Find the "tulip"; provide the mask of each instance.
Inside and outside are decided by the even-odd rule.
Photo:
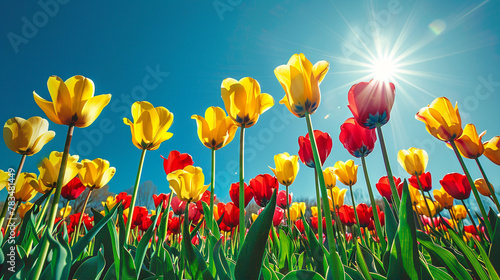
[[[237,208],[239,208],[239,182],[230,185],[229,194],[231,198],[231,199]],[[244,208],[247,206],[254,196],[254,194],[252,188],[248,187],[246,183],[244,183]]]
[[[351,186],[357,183],[357,172],[358,166],[354,164],[354,160],[349,160],[345,162],[339,161],[337,161],[334,166],[334,172],[340,182],[342,182],[344,185]]]
[[[67,207],[64,207],[60,209],[59,214],[63,219],[67,217],[69,214],[70,216],[71,210],[72,212],[72,207],[68,205]]]
[[[490,189],[494,191],[494,189],[490,182],[488,187],[487,183],[483,178],[479,178],[474,181],[474,184],[477,189],[483,196],[487,196],[487,197],[492,195]]]
[[[344,200],[347,190],[348,189],[340,189],[337,187],[332,188],[334,189],[330,189],[330,194],[328,195],[329,203],[331,211],[336,210],[338,211],[340,207],[344,206]]]
[[[175,196],[172,198],[171,205],[172,209],[175,215],[181,215],[184,213],[186,205],[186,201],[179,199],[179,197]]]
[[[11,174],[2,170],[0,170],[0,191],[4,188],[9,186],[9,179],[11,176]]]
[[[50,153],[49,158],[44,158],[40,164],[38,165],[38,169],[40,173],[38,186],[34,186],[38,192],[42,193],[46,193],[56,187],[57,182],[61,164],[63,153],[54,151]],[[78,174],[82,167],[82,164],[77,162],[80,156],[75,155],[73,156],[68,156],[64,177],[62,181],[62,186],[67,184]]]
[[[356,221],[353,207],[349,205],[344,205],[339,208],[339,216],[340,220],[342,223],[343,224],[349,227],[350,227],[356,223]]]
[[[451,209],[453,206],[454,198],[445,191],[444,188],[439,189],[441,190],[434,190],[433,193],[434,197],[443,207],[447,209]]]
[[[205,112],[205,118],[198,115],[194,115],[190,118],[196,120],[198,132],[198,136],[203,145],[210,149],[218,150],[231,142],[236,134],[237,127],[231,119],[226,114],[222,108],[211,106]]]
[[[432,180],[431,173],[429,172],[425,172],[420,175],[417,181],[417,177],[416,175],[412,175],[409,180],[410,185],[415,188],[418,189],[419,189],[418,181],[421,181],[420,182],[421,187],[422,186],[423,191],[430,191],[432,188]]]
[[[128,209],[131,203],[131,195],[125,192],[122,192],[115,196],[115,203],[117,203],[121,202],[124,209]],[[108,208],[111,209],[113,208]]]
[[[220,202],[217,206],[219,216],[223,218],[220,225],[221,229],[225,231],[229,231],[239,225],[239,210],[234,203],[230,202],[226,204]]]
[[[199,210],[196,203],[190,203],[189,206],[188,213],[188,217],[189,221],[193,223],[193,224],[197,224],[199,221],[202,215],[202,214]]]
[[[201,168],[190,165],[181,170],[177,170],[167,175],[167,179],[170,185],[170,189],[183,201],[192,202],[190,201],[196,202],[201,198],[204,192],[208,189],[209,185],[204,185],[204,176]]]
[[[33,204],[34,203],[26,202],[24,203],[22,203],[19,205],[18,212],[21,219],[24,219],[26,213],[32,208]]]
[[[275,68],[274,72],[278,80],[282,86],[285,92],[285,96],[280,102],[280,104],[285,104],[289,111],[299,118],[304,117],[306,112],[312,114],[316,111],[320,103],[321,96],[319,86],[329,69],[329,63],[326,61],[319,61],[313,66],[311,62],[302,53],[292,55],[292,56],[286,65],[282,65]]]
[[[346,150],[352,155],[358,158],[366,156],[372,152],[374,148],[377,139],[375,130],[365,128],[357,123],[354,118],[348,118],[340,127],[341,131],[339,137],[340,142],[341,142]]]
[[[462,174],[456,173],[450,173],[446,175],[440,181],[442,186],[446,191],[449,194],[455,199],[464,200],[469,198],[471,191],[471,187],[466,176]]]
[[[64,185],[61,192],[61,196],[67,200],[74,200],[78,198],[86,189],[85,185],[83,185],[79,177],[75,176],[72,180],[67,183],[69,184]]]
[[[487,131],[483,131],[480,135],[477,134],[476,127],[472,124],[467,124],[463,130],[462,135],[456,139],[454,141],[461,155],[467,158],[472,159],[476,159],[483,154],[484,150],[483,142],[481,142],[482,138]],[[448,142],[447,144],[448,147],[452,148]]]
[[[311,208],[310,206],[311,211],[311,215],[314,217],[317,217],[318,215],[318,207],[316,206],[312,206]]]
[[[13,195],[16,200],[16,201],[20,201],[25,202],[29,201],[34,197],[36,196],[37,192],[38,191],[32,187],[36,185],[37,185],[37,178],[36,174],[32,173],[22,172],[18,178],[15,183],[15,190]]]
[[[419,203],[421,199],[423,199],[421,192],[420,193],[419,189],[413,188],[407,188],[409,189],[410,197],[412,201],[412,204],[415,208],[417,203],[418,204]]]
[[[304,233],[305,229],[302,219],[299,219],[294,222],[294,223],[297,229],[300,233]]]
[[[356,210],[359,221],[360,228],[361,227],[366,227],[370,224],[370,220],[373,216],[372,210],[371,212],[369,208],[366,204],[362,203],[361,203],[356,206]]]
[[[275,155],[274,158],[276,169],[270,168],[274,173],[280,183],[285,186],[290,186],[293,182],[299,170],[299,162],[298,164],[299,157],[295,155],[290,156],[287,152]]]
[[[329,167],[324,170],[323,171],[323,175],[326,187],[326,188],[331,190],[331,189],[335,187],[336,183],[336,179],[337,180],[334,172],[334,168],[333,167]]]
[[[269,202],[275,189],[279,188],[279,184],[277,178],[268,174],[261,174],[250,180],[249,188],[252,189],[254,197],[256,204],[264,208]],[[286,200],[285,203],[286,206]]]
[[[174,115],[167,109],[163,107],[155,107],[150,103],[146,101],[139,102],[135,102],[132,106],[132,112],[133,122],[126,118],[123,119],[124,123],[130,126],[131,130],[133,144],[139,149],[148,150],[155,150],[159,148],[161,143],[171,138],[173,134],[168,131],[173,122]]]
[[[400,150],[398,153],[398,161],[403,168],[411,175],[422,175],[425,171],[426,165],[427,167],[428,157],[427,152],[424,150],[412,147],[407,150]]]
[[[452,207],[452,211],[454,215],[454,217],[457,221],[465,219],[467,216],[467,212],[466,208],[462,205],[456,205]]]
[[[276,228],[278,226],[282,223],[284,216],[284,210],[282,208],[278,207],[276,207],[275,210],[273,217],[273,224]]]
[[[429,105],[419,110],[415,117],[416,119],[425,123],[427,131],[432,135],[438,139],[446,142],[454,140],[462,135],[462,129],[461,120],[457,104],[453,107],[450,101],[445,97],[438,97]]]
[[[277,206],[283,209],[287,209],[287,200],[290,204],[292,203],[293,193],[289,193],[288,196],[288,201],[287,199],[287,195],[285,190],[282,190],[277,193]]]
[[[437,201],[431,202],[427,200],[426,202],[426,198],[422,197],[416,206],[417,212],[418,214],[427,216],[428,217],[433,217],[442,210],[442,206]]]
[[[80,171],[79,176],[82,182],[85,186],[91,190],[99,189],[105,186],[111,179],[114,175],[116,171],[115,167],[110,167],[109,161],[99,158],[98,158],[91,161],[86,159],[82,160],[83,167]]]
[[[388,202],[392,203],[392,193],[389,182],[388,177],[389,176],[384,176],[379,179],[378,183],[376,183],[376,187],[382,197],[385,197],[388,201]],[[404,183],[402,182],[400,178],[397,178],[393,176],[394,181],[396,185],[399,197],[401,198]]]
[[[47,143],[53,139],[55,135],[55,131],[48,131],[49,122],[41,117],[32,117],[27,120],[19,117],[9,119],[5,124],[3,132],[4,140],[8,148],[19,154],[30,156],[39,152],[43,147]]]
[[[198,212],[199,210],[201,214],[204,214],[204,211],[202,202],[204,202],[208,205],[210,205],[211,193],[209,190],[207,190],[202,194],[202,198],[197,202],[196,203],[196,204],[198,208]],[[216,199],[216,195],[214,193],[214,200]]]
[[[369,82],[363,82],[353,85],[349,91],[348,96],[349,107],[357,123],[363,127],[371,130],[377,126],[381,126],[387,123],[390,118],[390,114],[395,98],[395,88],[394,84],[376,80],[372,80]]]
[[[192,156],[186,153],[182,154],[178,151],[174,150],[172,150],[169,154],[167,158],[162,157],[164,161],[163,162],[164,170],[166,174],[167,175],[172,172],[183,168],[189,165],[193,165],[193,161]]]
[[[500,136],[495,136],[490,140],[484,143],[484,155],[491,161],[497,165],[500,165]]]
[[[381,211],[379,206],[377,204],[376,208],[379,219],[381,226],[384,226],[385,224],[385,215],[384,211]],[[368,211],[370,212],[368,213],[373,213],[372,206],[370,206]],[[372,215],[371,219],[373,220],[374,217]]]
[[[297,203],[299,202],[295,202],[290,205],[289,218],[292,222],[296,221],[299,218],[305,213],[306,208],[306,204],[303,202]]]
[[[259,116],[269,109],[274,105],[274,100],[271,95],[265,93],[261,93],[260,85],[254,78],[246,77],[238,81],[231,78],[226,78],[221,85],[221,95],[224,102],[225,108],[233,122],[239,127],[243,127],[247,128],[253,126],[258,120]]]
[[[172,212],[169,213],[168,232],[171,234],[179,234],[181,231],[181,227],[182,221],[180,217],[172,217]]]
[[[163,202],[162,207],[163,210],[165,210],[167,206],[170,196],[170,194],[168,194],[162,193],[158,195],[154,194],[152,195],[155,207],[157,209],[161,202]]]
[[[132,228],[136,228],[137,226],[141,226],[143,222],[143,220],[148,218],[149,213],[147,208],[142,206],[135,206],[134,209],[132,219]]]
[[[321,163],[322,166],[330,153],[332,148],[332,140],[331,136],[327,133],[319,130],[314,130],[314,134]],[[298,141],[299,145],[299,149],[298,154],[302,163],[311,168],[315,168],[315,166],[312,152],[309,134],[306,134],[306,136],[299,136]]]
[[[78,75],[72,77],[65,81],[56,76],[51,76],[47,82],[48,89],[53,101],[50,102],[40,97],[37,93],[33,92],[34,98],[36,103],[45,113],[50,120],[55,123],[83,128],[91,125],[100,114],[103,109],[109,102],[111,98],[111,94],[107,94],[94,96],[94,84],[92,80],[82,76]]]

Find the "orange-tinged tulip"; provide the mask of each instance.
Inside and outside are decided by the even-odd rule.
[[[2,170],[0,170],[0,191],[4,188],[9,186],[9,180],[11,176],[11,174]]]
[[[254,125],[258,120],[259,116],[269,109],[274,105],[274,100],[272,96],[266,93],[261,93],[260,85],[254,78],[246,77],[238,81],[231,78],[226,78],[221,85],[221,95],[227,112],[229,116],[237,126],[246,128]]]
[[[232,141],[235,135],[238,126],[228,117],[222,108],[211,106],[205,112],[205,117],[194,115],[190,118],[196,120],[198,136],[203,145],[210,149],[218,150]]]
[[[116,171],[115,167],[110,167],[109,161],[99,158],[92,160],[83,159],[82,162],[83,168],[80,170],[79,175],[82,184],[91,189],[99,189],[105,186],[111,179],[114,175]]]
[[[71,213],[72,209],[72,207],[70,206],[66,206],[68,207],[64,207],[60,209],[59,214],[63,219],[67,217]],[[104,213],[104,210],[103,211]],[[104,214],[103,215],[104,217]]]
[[[500,165],[500,136],[495,136],[490,140],[484,143],[484,154],[489,160],[498,165]]]
[[[290,156],[287,152],[275,155],[274,159],[276,167],[275,169],[269,167],[274,173],[280,183],[285,186],[290,186],[293,182],[298,173],[299,169],[299,156],[295,155]]]
[[[48,121],[40,117],[32,117],[26,120],[19,117],[8,119],[4,126],[3,133],[4,140],[8,148],[19,154],[30,156],[39,152],[43,147],[47,143],[54,138],[56,132],[47,130],[49,125]]]
[[[451,209],[453,206],[454,198],[444,190],[444,188],[439,189],[441,190],[434,190],[433,193],[434,197],[443,207],[447,209]]]
[[[25,202],[29,201],[34,197],[36,196],[37,192],[37,190],[36,190],[32,187],[33,183],[37,184],[37,178],[36,174],[32,173],[23,172],[19,176],[15,184],[15,190],[13,196],[15,197],[16,201],[20,201]]]
[[[285,96],[280,102],[280,104],[285,104],[289,111],[298,117],[304,117],[306,112],[313,114],[317,109],[320,103],[321,95],[319,86],[329,69],[329,63],[326,61],[320,61],[313,65],[302,53],[292,55],[287,64],[279,66],[274,70],[275,75],[285,91]]]
[[[335,187],[336,185],[336,180],[337,180],[334,172],[334,168],[333,167],[329,167],[324,170],[323,169],[323,173],[325,184],[327,189],[331,189]]]
[[[453,107],[450,101],[445,97],[438,97],[429,105],[419,110],[415,117],[419,120],[425,123],[427,131],[432,135],[442,141],[448,141],[456,139],[462,135],[462,129],[461,120],[457,104]]]
[[[35,189],[39,192],[44,194],[52,190],[52,188],[56,187],[63,154],[62,152],[52,151],[48,158],[44,158],[38,167],[40,173],[39,178],[39,182],[35,184],[35,183],[32,184]],[[68,154],[66,169],[63,180],[62,185],[64,186],[76,176],[77,176],[79,172],[82,167],[82,163],[78,163],[79,156],[77,155],[72,156]]]
[[[339,161],[336,162],[333,168],[337,179],[345,185],[350,186],[356,184],[357,180],[357,172],[358,166],[354,164],[354,160],[349,160],[345,162]]]
[[[33,204],[34,203],[26,202],[24,203],[22,203],[19,205],[18,212],[21,219],[24,219],[25,214],[32,208]]]
[[[190,165],[182,169],[177,170],[172,172],[167,175],[167,179],[170,185],[170,189],[175,193],[180,200],[190,202],[196,202],[201,199],[204,192],[208,189],[209,185],[204,185],[204,175],[200,167],[195,167]]]
[[[171,138],[174,135],[168,131],[173,122],[174,114],[164,107],[155,107],[150,103],[146,101],[138,101],[133,104],[131,108],[133,120],[133,122],[126,118],[123,119],[124,123],[130,126],[131,130],[133,144],[140,149],[155,150],[159,148],[161,143]]]
[[[403,168],[411,175],[422,175],[425,171],[428,161],[428,156],[426,151],[412,147],[407,150],[400,150],[398,153],[398,161]]]
[[[337,210],[342,206],[344,205],[344,200],[347,190],[348,189],[339,189],[338,187],[334,187],[328,192],[328,196],[330,208],[331,211],[336,210]]]
[[[484,196],[491,196],[491,193],[489,188],[488,187],[487,183],[483,178],[479,178],[474,181],[474,184],[479,193],[480,193]],[[490,184],[489,184],[492,190],[494,191],[494,189],[490,182]]]
[[[46,100],[39,96],[37,93],[33,92],[35,101],[51,121],[58,124],[69,125],[74,125],[81,128],[90,126],[100,114],[103,109],[109,102],[111,98],[111,94],[107,94],[94,96],[94,84],[92,80],[82,76],[78,75],[72,77],[65,81],[56,76],[52,76],[48,79],[47,86],[52,99],[52,102]]]
[[[458,221],[463,219],[467,218],[467,212],[466,208],[462,205],[455,205],[454,207],[453,205],[452,211],[456,220]]]
[[[461,155],[467,158],[471,159],[475,159],[482,155],[484,151],[483,143],[481,142],[482,138],[487,131],[483,131],[479,136],[476,130],[476,127],[472,124],[467,124],[463,130],[462,135],[454,141]],[[451,148],[451,144],[447,143],[447,146]]]

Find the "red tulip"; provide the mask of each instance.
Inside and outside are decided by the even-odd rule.
[[[381,211],[379,206],[377,205],[376,207],[380,223],[381,226],[384,226],[385,224],[385,213],[382,211]],[[372,220],[374,219],[372,207],[371,208],[370,206],[368,211],[373,214],[371,214],[371,218]]]
[[[163,164],[165,172],[167,175],[172,172],[183,168],[189,165],[193,165],[193,161],[192,157],[188,154],[186,153],[182,154],[178,151],[174,150],[172,150],[169,154],[168,158],[163,158],[165,157],[161,156],[164,160]]]
[[[352,206],[348,205],[344,205],[340,207],[339,212],[339,217],[342,223],[343,224],[350,227],[351,226],[357,223],[356,222],[356,221],[354,213],[354,209]]]
[[[93,228],[94,219],[93,215],[92,217],[89,217],[88,215],[86,219],[84,215],[84,219],[83,222],[87,230],[87,231]]]
[[[366,156],[372,152],[374,148],[377,138],[375,130],[371,129],[367,129],[361,126],[356,122],[354,118],[348,118],[340,127],[341,131],[339,137],[340,142],[341,142],[346,150],[352,155],[358,158]]]
[[[462,174],[456,173],[450,173],[444,176],[440,182],[445,191],[449,194],[455,199],[464,200],[469,198],[471,191],[471,187],[466,176]]]
[[[326,232],[326,221],[324,216],[322,219],[322,223],[323,231]],[[332,219],[332,226],[334,226],[335,221],[336,220]]]
[[[360,227],[367,227],[370,223],[370,221],[373,215],[373,212],[369,211],[369,208],[366,204],[362,203],[361,203],[356,206],[356,209],[360,225]]]
[[[156,208],[161,204],[159,203],[163,202],[162,209],[165,210],[167,206],[169,199],[170,194],[166,194],[162,193],[159,195],[153,194],[153,199],[155,207]]]
[[[287,205],[286,196],[286,191],[284,190],[282,190],[278,192],[277,197],[277,206],[283,209],[286,209]],[[289,195],[288,202],[290,206],[292,203],[292,201],[293,193],[289,193]]]
[[[254,178],[250,180],[249,188],[251,188],[253,192],[254,197],[256,204],[262,207],[266,206],[270,200],[275,189],[279,188],[279,183],[276,177],[268,174],[259,174]]]
[[[210,205],[210,200],[211,192],[207,190],[202,194],[202,198],[197,202],[196,203],[198,210],[201,214],[204,214],[204,210],[203,208],[202,201],[204,201],[209,207]],[[216,196],[214,193],[214,204],[215,202]]]
[[[120,192],[115,198],[115,202],[117,203],[122,202],[122,204],[124,208],[125,209],[129,208],[131,201],[132,195],[130,195],[125,192]]]
[[[388,202],[392,203],[392,192],[388,178],[388,176],[384,176],[379,179],[378,183],[376,183],[376,187],[379,192],[381,196],[385,197],[388,201]],[[404,183],[402,182],[400,178],[397,178],[393,176],[394,181],[397,189],[399,197],[401,198]]]
[[[228,204],[220,203],[217,206],[219,216],[223,218],[222,219],[220,226],[220,228],[224,231],[229,231],[233,228],[239,225],[239,210],[233,202],[226,203]]]
[[[432,188],[432,180],[431,173],[429,172],[424,172],[426,173],[421,173],[423,174],[419,176],[419,180],[423,190],[426,191],[430,191]],[[416,175],[412,175],[409,179],[409,182],[411,186],[417,189],[419,189],[419,186],[417,180]]]
[[[138,225],[140,230],[143,231],[144,231],[148,230],[151,225],[152,225],[153,221],[151,220],[151,216],[147,215],[149,216],[144,217],[140,225]]]
[[[231,184],[229,192],[231,199],[235,205],[239,208],[239,194],[240,190],[239,189],[240,185],[238,181],[237,183],[235,183]],[[244,184],[244,207],[246,207],[250,201],[251,201],[254,196],[253,190],[245,183]]]
[[[376,80],[372,80],[369,82],[363,82],[353,85],[349,91],[348,96],[348,106],[352,113],[358,124],[368,129],[374,129],[377,125],[380,126],[386,124],[390,118],[390,114],[395,98],[395,88],[394,84]]]
[[[282,208],[278,207],[276,207],[275,210],[273,217],[273,224],[274,226],[278,226],[283,222],[284,214],[284,210]]]
[[[317,148],[321,163],[323,165],[331,151],[332,147],[332,140],[331,136],[327,133],[319,130],[314,130],[314,135],[316,142]],[[302,162],[308,167],[315,168],[315,165],[311,145],[310,140],[308,132],[305,137],[301,136],[298,137],[299,149],[298,154]]]
[[[77,198],[85,191],[86,187],[82,184],[80,179],[78,175],[64,186],[63,187],[61,191],[61,196],[66,199],[69,200],[73,200]]]
[[[176,215],[181,215],[184,213],[186,205],[186,202],[181,200],[176,196],[174,196],[171,201],[171,205],[172,209]]]
[[[318,218],[317,216],[313,216],[312,218],[311,216],[310,224],[311,222],[311,226],[314,230],[318,230]]]
[[[478,233],[477,228],[474,227],[474,225],[463,226],[464,231],[473,235],[476,235],[477,237]]]
[[[202,214],[199,210],[196,203],[191,203],[189,204],[188,217],[189,221],[193,223],[193,224],[197,224],[198,223],[200,219]]]
[[[142,206],[135,206],[134,208],[132,220],[132,228],[134,228],[138,226],[141,226],[143,222],[143,220],[148,218],[148,210],[146,207]]]
[[[182,220],[179,218],[181,217],[173,217],[172,212],[170,212],[169,215],[168,232],[171,234],[178,234],[181,232],[181,228]]]
[[[304,233],[305,229],[302,219],[299,219],[295,221],[295,225],[299,231],[300,233]]]

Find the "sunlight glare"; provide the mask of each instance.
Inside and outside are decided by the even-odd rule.
[[[393,79],[393,77],[397,72],[397,66],[393,59],[389,57],[383,57],[377,59],[373,62],[372,69],[373,75],[375,79],[383,81],[388,81]]]

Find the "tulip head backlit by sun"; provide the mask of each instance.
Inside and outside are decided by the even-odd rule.
[[[429,105],[419,110],[415,117],[416,119],[425,123],[427,131],[436,138],[442,141],[446,141],[454,140],[462,135],[463,130],[462,129],[461,119],[457,104],[453,107],[450,101],[445,97],[438,97]]]
[[[109,161],[99,158],[92,160],[82,159],[83,168],[80,170],[79,174],[81,181],[87,188],[94,189],[99,189],[105,186],[111,179],[114,175],[116,171],[115,167],[110,167]]]
[[[398,161],[403,168],[411,175],[420,175],[425,172],[426,167],[428,162],[428,155],[426,151],[412,147],[407,150],[400,150],[397,155]]]
[[[462,135],[456,139],[454,141],[460,154],[465,157],[471,159],[475,159],[481,156],[484,152],[484,147],[482,142],[482,138],[487,131],[484,131],[478,135],[476,128],[473,124],[467,124],[463,130]],[[451,144],[447,143],[447,146],[451,148]]]
[[[495,136],[490,140],[485,142],[484,145],[484,154],[489,160],[497,165],[500,165],[500,136]]]
[[[357,183],[357,172],[358,166],[354,164],[354,160],[349,160],[345,162],[339,161],[337,161],[334,166],[334,172],[338,180],[347,186],[351,186]]]
[[[274,173],[280,183],[285,186],[290,186],[293,182],[298,173],[299,169],[299,156],[295,155],[290,156],[287,152],[275,155],[274,159],[276,168],[270,168]]]
[[[190,165],[182,169],[172,172],[167,175],[167,180],[169,181],[170,187],[180,200],[190,202],[197,202],[202,196],[204,192],[208,189],[209,185],[204,185],[204,175],[200,167],[195,167]]]
[[[333,189],[336,185],[336,181],[337,179],[334,172],[334,168],[332,167],[327,167],[323,172],[324,181],[327,189]]]
[[[38,169],[40,173],[38,186],[35,188],[41,193],[46,193],[56,186],[62,160],[63,153],[59,152],[53,151],[48,158],[44,158],[40,164],[38,165]],[[66,167],[62,184],[63,186],[69,183],[80,171],[83,165],[80,163],[78,163],[79,155],[68,155]]]
[[[56,132],[47,130],[49,125],[48,121],[40,117],[32,117],[26,120],[19,117],[8,119],[4,126],[3,133],[4,140],[8,148],[19,154],[30,156],[39,152],[43,147],[47,143],[54,138]]]
[[[13,195],[16,200],[16,201],[20,201],[25,202],[29,201],[36,196],[37,192],[37,190],[33,188],[33,186],[38,184],[36,174],[32,173],[24,172],[22,172],[15,183],[15,189]]]
[[[190,118],[196,120],[198,136],[200,140],[207,148],[217,150],[225,146],[233,140],[238,126],[226,114],[222,108],[211,106],[205,112],[205,117],[194,115]]]
[[[482,178],[481,178],[474,180],[474,184],[479,193],[480,193],[484,196],[490,196],[492,195],[489,186],[493,192],[495,191],[493,187],[490,183],[488,188],[487,182]]]

